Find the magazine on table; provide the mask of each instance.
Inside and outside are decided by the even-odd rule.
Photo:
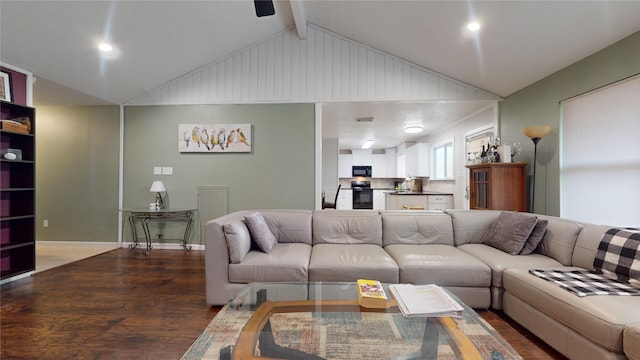
[[[361,279],[357,280],[358,290],[358,296],[359,304],[364,307],[371,308],[387,308],[387,298],[386,294],[382,285],[379,281],[375,280]]]
[[[448,294],[445,290],[438,286],[433,284],[423,285],[401,284],[391,284],[389,288],[395,299],[403,315],[409,317],[461,317],[463,312],[463,307]]]

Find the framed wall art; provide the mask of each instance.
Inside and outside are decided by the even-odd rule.
[[[10,73],[0,72],[0,100],[10,102],[12,101],[11,90],[12,92],[11,83],[11,75]]]
[[[252,124],[179,124],[178,129],[178,144],[179,152],[230,153],[247,153],[252,151]]]

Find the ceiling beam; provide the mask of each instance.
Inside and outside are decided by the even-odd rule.
[[[289,2],[291,6],[292,13],[296,27],[298,35],[300,39],[307,39],[307,19],[306,14],[304,8],[303,1],[299,0],[290,0]]]

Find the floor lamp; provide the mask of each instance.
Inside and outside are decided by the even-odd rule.
[[[534,204],[535,196],[536,167],[537,147],[538,142],[545,136],[550,132],[551,128],[549,125],[543,125],[541,126],[532,126],[524,128],[524,134],[532,140],[534,144],[534,149],[533,172],[532,186],[531,209],[531,213],[535,212]]]

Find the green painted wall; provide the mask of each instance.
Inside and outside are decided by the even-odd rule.
[[[203,185],[229,185],[229,210],[278,208],[299,209],[314,209],[315,149],[314,104],[263,104],[257,105],[223,105],[133,106],[125,108],[124,135],[124,208],[147,208],[154,199],[154,195],[148,191],[153,180],[162,180],[167,188],[169,206],[175,208],[198,208],[197,187]],[[178,124],[217,124],[249,123],[253,125],[253,149],[251,153],[178,153]],[[173,175],[153,175],[153,166],[173,167]]]
[[[500,104],[500,130],[503,143],[521,142],[523,152],[516,160],[532,163],[534,148],[532,141],[523,134],[523,129],[528,126],[549,124],[552,128],[552,132],[538,143],[535,200],[534,212],[558,216],[560,212],[559,148],[560,101],[589,91],[636,74],[640,73],[640,31],[632,35],[545,78],[507,97]],[[530,188],[533,169],[529,164],[528,169]],[[597,146],[597,139],[594,139],[594,146]]]
[[[119,143],[119,106],[93,106],[67,107],[37,106],[36,114],[36,239],[40,241],[77,241],[116,242],[118,223],[118,165]],[[49,221],[49,228],[42,228],[44,218]]]

